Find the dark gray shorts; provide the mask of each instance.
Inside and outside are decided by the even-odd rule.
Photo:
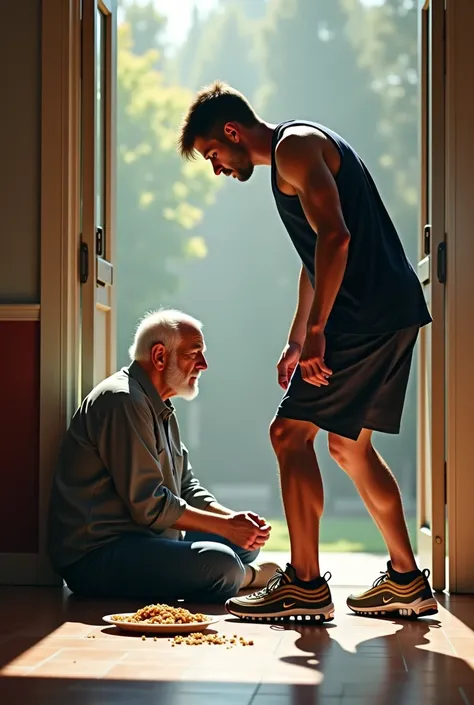
[[[339,333],[327,333],[325,362],[332,371],[328,386],[318,387],[303,381],[299,365],[295,370],[289,385],[277,411],[278,417],[312,422],[321,429],[356,441],[363,428],[393,434],[399,433],[401,420],[413,353],[419,330],[419,325],[395,332],[366,335]]]

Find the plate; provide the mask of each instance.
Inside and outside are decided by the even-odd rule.
[[[184,624],[149,624],[117,621],[112,618],[116,615],[106,615],[101,619],[105,622],[116,627],[122,631],[133,632],[143,634],[149,633],[152,634],[173,634],[184,633],[201,632],[205,630],[210,626],[217,623],[219,619],[215,617],[208,616],[205,622],[190,623]],[[135,613],[117,613],[122,617],[130,617]]]

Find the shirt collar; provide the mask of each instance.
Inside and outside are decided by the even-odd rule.
[[[138,382],[151,402],[157,414],[166,420],[173,414],[175,410],[173,405],[169,399],[164,401],[160,396],[158,392],[152,383],[148,375],[143,368],[137,361],[133,361],[128,368],[128,373],[134,380]]]

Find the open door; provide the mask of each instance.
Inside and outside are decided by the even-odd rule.
[[[82,129],[81,220],[80,268],[81,288],[81,330],[80,397],[84,397],[97,383],[115,371],[115,307],[114,284],[115,231],[114,204],[115,180],[116,54],[116,0],[82,0]]]
[[[422,172],[420,246],[420,258],[418,272],[434,322],[421,330],[419,349],[418,457],[417,488],[418,551],[422,565],[431,568],[433,587],[437,590],[445,589],[446,535],[445,399],[445,289],[446,267],[445,218],[445,74],[444,29],[445,15],[444,0],[420,0],[421,102],[421,166]]]

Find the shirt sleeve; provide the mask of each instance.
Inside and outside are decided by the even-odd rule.
[[[152,413],[145,403],[130,398],[109,410],[103,423],[98,439],[99,453],[114,482],[117,492],[128,508],[132,517],[137,524],[147,526],[155,532],[159,533],[171,527],[182,515],[186,507],[186,501],[164,486],[164,478],[158,455]]]
[[[183,470],[181,490],[181,496],[189,505],[199,509],[205,509],[211,503],[217,501],[215,497],[205,488],[201,484],[194,474],[190,463],[188,450],[182,443],[181,446],[183,457]]]

